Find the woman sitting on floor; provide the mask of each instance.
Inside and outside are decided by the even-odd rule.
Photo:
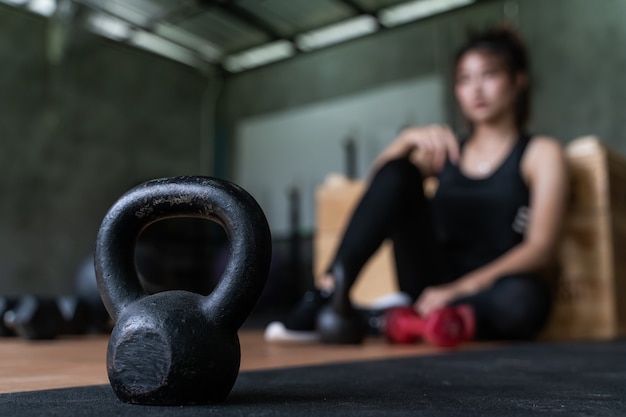
[[[424,317],[447,306],[470,305],[476,325],[474,337],[478,339],[527,339],[536,335],[546,322],[551,306],[551,289],[541,272],[553,259],[565,203],[567,176],[562,147],[557,140],[550,137],[526,133],[530,87],[527,56],[523,44],[517,34],[506,28],[494,28],[470,39],[456,55],[454,87],[458,103],[469,124],[469,133],[457,137],[447,126],[430,126],[405,129],[383,152],[374,163],[374,174],[367,191],[355,210],[320,288],[307,294],[285,322],[273,322],[266,330],[266,338],[273,341],[300,340],[315,340],[317,314],[328,301],[333,291],[333,271],[341,267],[349,286],[355,281],[362,267],[385,239],[390,238],[393,243],[399,289],[410,296],[418,313]],[[438,177],[439,187],[433,200],[426,200],[422,187],[424,179],[433,176]]]

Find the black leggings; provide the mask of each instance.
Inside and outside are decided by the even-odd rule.
[[[342,264],[344,271],[344,279],[351,285],[356,279],[363,266],[385,239],[390,238],[393,243],[397,279],[400,290],[408,294],[415,300],[426,287],[446,283],[452,279],[446,275],[442,253],[437,243],[432,225],[429,203],[423,192],[423,177],[417,168],[406,159],[397,159],[386,164],[376,173],[368,189],[357,206],[347,227],[329,271],[337,264]],[[521,274],[499,278],[492,287],[469,297],[456,300],[452,304],[468,303],[474,308],[477,321],[476,338],[481,339],[527,339],[533,337],[543,326],[550,312],[551,300],[549,287],[542,278],[533,274]]]

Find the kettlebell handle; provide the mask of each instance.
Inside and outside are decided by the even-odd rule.
[[[135,245],[142,231],[152,223],[169,218],[184,217],[201,218],[213,221],[221,225],[227,234],[230,255],[222,277],[213,291],[203,299],[202,309],[219,325],[229,329],[238,329],[248,317],[257,302],[267,279],[271,254],[271,238],[268,223],[258,203],[242,187],[227,181],[209,177],[187,176],[152,180],[131,189],[114,204],[104,218],[97,237],[95,255],[95,264],[98,287],[106,309],[115,321],[131,303],[148,296],[141,286],[135,264]]]

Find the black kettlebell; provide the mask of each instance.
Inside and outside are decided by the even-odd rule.
[[[149,181],[129,191],[114,204],[103,220],[96,242],[95,264],[98,287],[107,310],[115,322],[107,350],[107,371],[112,388],[121,400],[129,403],[159,405],[179,405],[220,402],[229,394],[238,375],[240,363],[240,347],[237,332],[256,304],[267,279],[271,254],[271,239],[267,221],[259,205],[245,190],[227,181],[206,177],[177,177]],[[135,264],[135,244],[142,230],[154,222],[173,217],[193,217],[209,219],[222,225],[229,239],[230,256],[222,277],[213,292],[206,296],[182,290],[166,291],[148,295],[141,286]]]
[[[316,324],[321,343],[332,344],[361,344],[366,334],[366,327],[363,317],[354,308],[349,298],[350,284],[346,279],[346,275],[342,264],[336,264],[331,271],[335,282],[335,289],[330,301],[326,306],[324,306],[318,315]]]

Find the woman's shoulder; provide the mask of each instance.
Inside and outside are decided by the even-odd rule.
[[[561,145],[562,147],[562,142],[558,139],[552,136],[544,134],[531,134],[533,135],[529,135],[529,137],[532,144],[532,142],[541,143],[551,143],[557,145]]]
[[[529,142],[524,156],[522,162],[522,169],[527,179],[531,177],[548,175],[551,171],[562,171],[565,166],[565,155],[563,143],[556,138],[546,135],[533,135]]]
[[[542,159],[549,158],[563,158],[564,147],[561,141],[552,136],[537,134],[530,136],[528,145],[527,146],[527,155],[530,159],[534,159],[538,158]]]

